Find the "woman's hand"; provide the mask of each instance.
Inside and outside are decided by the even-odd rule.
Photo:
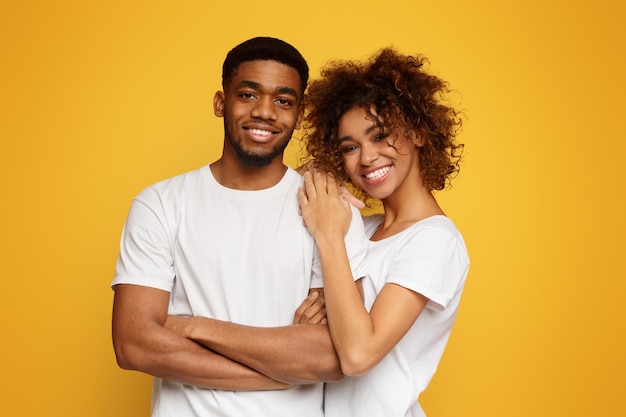
[[[326,313],[324,297],[320,292],[324,290],[313,290],[301,304],[295,312],[294,320],[294,324],[326,324]]]
[[[338,184],[340,192],[340,195],[348,201],[351,205],[360,210],[361,209],[365,208],[365,203],[352,194],[343,184],[340,183]]]
[[[300,207],[305,223],[311,234],[316,240],[322,237],[328,237],[334,234],[341,234],[342,239],[345,236],[350,224],[352,213],[348,200],[343,196],[335,178],[330,174],[317,171],[304,173],[304,187],[300,188],[298,192]]]
[[[336,180],[338,186],[340,191],[340,195],[341,195],[351,204],[357,209],[361,209],[365,208],[364,202],[360,200],[349,191],[340,181]],[[314,160],[309,160],[309,161],[295,169],[299,174],[304,176],[305,172],[312,172],[316,170]]]

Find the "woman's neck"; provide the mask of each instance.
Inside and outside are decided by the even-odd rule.
[[[445,215],[443,211],[430,191],[422,186],[412,188],[411,192],[399,193],[389,197],[382,201],[384,209],[384,218],[382,223],[374,234],[371,240],[379,240],[396,234],[404,230],[420,220],[436,215]]]

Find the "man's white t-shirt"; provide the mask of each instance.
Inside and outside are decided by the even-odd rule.
[[[426,296],[429,300],[426,307],[407,333],[382,361],[370,371],[357,377],[346,377],[341,383],[327,383],[325,390],[325,417],[409,417],[425,416],[418,402],[418,396],[427,386],[435,372],[450,334],[456,315],[469,266],[469,259],[463,238],[451,220],[444,216],[434,216],[418,222],[399,233],[383,240],[369,242],[368,254],[364,263],[363,289],[365,305],[369,312],[377,295],[386,283],[394,283]],[[376,215],[364,219],[367,236],[372,236],[382,220],[382,216]]]
[[[158,183],[143,190],[133,201],[122,235],[120,253],[113,285],[132,284],[153,287],[170,292],[169,315],[202,316],[254,326],[267,327],[290,325],[295,311],[311,289],[323,287],[319,261],[313,240],[298,213],[297,189],[302,185],[302,177],[290,168],[279,183],[270,188],[257,191],[245,191],[225,188],[215,180],[208,165],[199,169]],[[305,385],[285,390],[247,392],[202,389],[162,379],[154,378],[152,417],[229,416],[322,417],[322,384]],[[359,270],[367,249],[361,217],[357,210],[353,209],[353,219],[346,240],[355,279],[363,275]]]

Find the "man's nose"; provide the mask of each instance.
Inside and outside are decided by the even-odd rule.
[[[275,120],[276,116],[275,108],[274,103],[271,97],[261,97],[257,102],[252,112],[252,117],[259,118],[265,120]]]

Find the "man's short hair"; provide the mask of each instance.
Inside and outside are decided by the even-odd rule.
[[[272,60],[293,68],[298,72],[300,80],[300,91],[302,97],[307,85],[309,74],[309,68],[307,63],[303,57],[297,49],[291,45],[279,39],[268,37],[256,37],[243,42],[230,50],[225,59],[222,70],[222,85],[224,89],[228,85],[238,69],[240,65],[244,62],[259,60]]]

